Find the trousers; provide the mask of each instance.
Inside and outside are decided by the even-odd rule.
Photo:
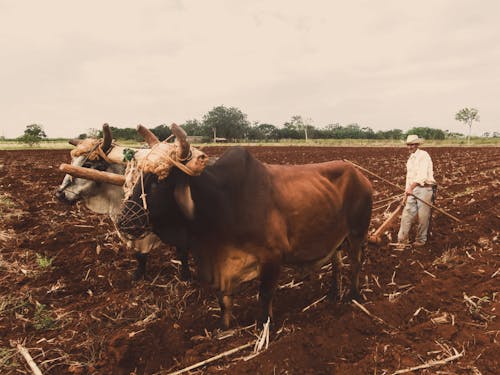
[[[417,218],[418,222],[417,232],[415,240],[424,243],[427,241],[427,237],[431,214],[431,207],[416,199],[415,196],[426,202],[431,203],[433,192],[432,187],[428,186],[423,187],[418,186],[413,189],[413,196],[409,195],[407,198],[405,206],[402,214],[400,228],[398,234],[398,242],[403,243],[409,243],[409,233],[413,223]]]

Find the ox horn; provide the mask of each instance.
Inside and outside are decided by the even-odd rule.
[[[67,141],[69,142],[68,143],[74,146],[78,146],[82,141],[81,139],[71,139]]]
[[[150,147],[152,147],[160,142],[156,136],[153,132],[142,125],[138,125],[137,128],[138,133],[143,137]]]
[[[102,129],[103,127],[103,142],[102,147],[101,147],[104,152],[107,152],[109,149],[112,143],[112,135],[111,130],[108,124],[106,123],[104,123]]]
[[[189,142],[187,140],[187,135],[186,133],[181,127],[174,123],[172,123],[170,127],[170,128],[172,132],[175,136],[177,141],[180,146],[179,150],[177,151],[177,155],[176,155],[178,160],[184,160],[189,156],[190,148]]]
[[[71,164],[62,163],[58,169],[63,172],[72,176],[95,181],[107,183],[115,185],[122,186],[125,182],[125,176],[118,174],[102,171],[97,170],[93,169],[70,165]]]

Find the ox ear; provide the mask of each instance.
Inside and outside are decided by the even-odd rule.
[[[191,195],[191,191],[187,176],[181,174],[177,183],[174,190],[174,197],[181,211],[186,218],[193,221],[195,214],[195,205]]]

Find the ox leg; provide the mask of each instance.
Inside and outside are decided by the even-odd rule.
[[[359,276],[364,256],[365,244],[364,238],[354,237],[349,237],[348,241],[349,243],[349,256],[351,272],[351,285],[349,297],[349,300],[361,300],[361,296],[359,290]]]
[[[179,259],[181,263],[181,267],[180,276],[181,280],[186,281],[190,280],[191,278],[191,273],[189,268],[188,251],[183,247],[176,247],[176,252]]]
[[[221,310],[221,318],[222,328],[227,330],[230,326],[231,321],[232,317],[233,299],[233,296],[231,295],[224,294],[223,292],[219,292],[218,295],[218,300]]]
[[[272,321],[273,317],[272,310],[272,301],[278,282],[280,271],[280,267],[278,262],[272,262],[270,263],[262,264],[261,269],[260,278],[260,282],[259,299],[261,310],[261,315],[257,323],[258,328],[262,328],[263,324],[267,322],[268,318]]]
[[[328,296],[331,301],[336,303],[340,301],[341,285],[341,270],[343,265],[342,262],[342,252],[340,248],[335,251],[333,255],[331,265],[332,263],[332,285],[330,290]]]
[[[148,255],[147,253],[135,252],[135,257],[137,261],[138,262],[137,267],[134,273],[134,280],[139,280],[145,277],[146,273],[146,270]]]

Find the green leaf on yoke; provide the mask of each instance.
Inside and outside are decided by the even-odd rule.
[[[136,152],[136,151],[132,149],[127,148],[123,150],[123,155],[124,153],[123,162],[130,161],[133,159]]]

